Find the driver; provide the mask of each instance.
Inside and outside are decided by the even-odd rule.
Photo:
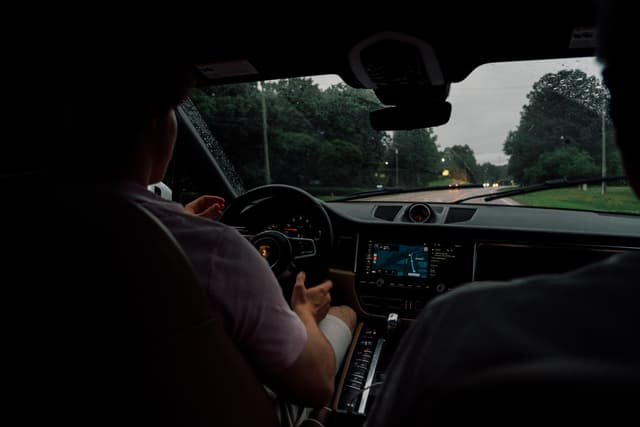
[[[200,199],[186,206],[164,200],[147,190],[147,186],[163,179],[172,155],[177,136],[176,107],[186,98],[190,84],[190,70],[171,47],[171,41],[162,39],[147,28],[116,20],[109,20],[104,29],[92,22],[93,28],[84,28],[83,40],[91,39],[91,48],[77,56],[81,62],[74,70],[74,106],[83,106],[74,112],[75,132],[67,160],[82,173],[116,186],[128,197],[151,211],[172,233],[190,258],[202,287],[206,289],[222,318],[226,331],[253,367],[274,398],[275,407],[283,425],[295,425],[310,411],[304,407],[320,408],[329,402],[333,394],[336,374],[351,341],[356,319],[354,311],[347,306],[330,307],[331,280],[312,288],[306,289],[304,271],[297,275],[289,306],[274,275],[265,261],[251,244],[234,229],[205,217],[220,211],[222,199]],[[77,156],[93,159],[90,164]]]

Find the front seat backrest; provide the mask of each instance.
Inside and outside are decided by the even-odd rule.
[[[2,271],[5,295],[12,304],[12,324],[17,326],[15,340],[8,345],[16,389],[23,387],[31,410],[22,413],[21,418],[40,417],[50,424],[59,417],[67,425],[106,425],[133,424],[142,425],[277,426],[271,403],[253,372],[225,333],[204,292],[198,285],[185,254],[165,227],[145,209],[111,193],[76,184],[46,173],[3,178],[0,187],[11,202],[2,213],[2,246],[8,257]]]

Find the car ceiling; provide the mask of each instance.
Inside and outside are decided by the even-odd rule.
[[[338,74],[349,84],[355,87],[362,86],[354,77],[347,56],[353,46],[373,34],[391,31],[416,37],[429,43],[433,48],[447,83],[462,81],[475,67],[488,62],[585,56],[594,54],[593,43],[572,43],[572,35],[592,33],[595,22],[595,6],[591,1],[486,2],[470,5],[465,2],[449,2],[443,4],[428,2],[403,4],[402,2],[378,6],[368,6],[370,10],[356,15],[323,5],[310,3],[299,8],[264,6],[240,14],[217,8],[201,6],[195,14],[190,10],[190,16],[176,28],[175,20],[167,25],[182,38],[184,51],[200,64],[215,64],[230,61],[247,60],[258,73],[242,76],[229,76],[213,79],[203,77],[200,83],[204,85],[243,81],[251,81],[324,74]]]

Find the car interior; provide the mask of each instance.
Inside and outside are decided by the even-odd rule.
[[[255,373],[228,336],[203,290],[197,286],[188,259],[171,234],[151,213],[119,196],[51,172],[44,149],[38,154],[24,144],[63,141],[66,130],[59,110],[51,109],[52,83],[47,69],[56,59],[31,39],[2,37],[15,67],[3,71],[2,81],[41,92],[28,100],[9,83],[6,92],[17,100],[8,116],[12,146],[5,150],[1,180],[4,199],[2,221],[4,282],[13,332],[9,349],[11,394],[39,404],[21,413],[24,420],[63,418],[70,424],[109,424],[125,422],[160,425],[278,425],[269,402]],[[256,248],[277,248],[265,256],[289,296],[292,271],[304,269],[313,283],[327,277],[333,280],[332,301],[354,308],[359,322],[335,387],[329,415],[317,421],[329,426],[363,426],[404,334],[430,301],[462,286],[485,280],[506,280],[536,274],[566,272],[622,252],[640,250],[640,218],[636,215],[501,205],[436,202],[322,200],[295,186],[277,183],[260,186],[239,194],[184,105],[178,109],[178,141],[169,174],[158,194],[183,203],[189,198],[180,183],[186,180],[200,193],[224,196],[228,206],[220,220],[250,239]],[[177,38],[185,53],[197,66],[197,87],[333,74],[355,89],[371,89],[385,107],[370,114],[372,128],[379,130],[430,128],[446,123],[456,105],[447,101],[451,85],[462,81],[478,66],[492,62],[594,56],[596,7],[589,1],[503,3],[407,6],[391,4],[358,19],[333,11],[319,11],[314,18],[285,16],[281,10],[267,10],[261,18],[221,25],[231,12],[211,5],[178,6],[173,14],[153,16],[153,24]],[[551,366],[536,366],[485,375],[457,389],[441,401],[434,399],[419,411],[432,424],[451,423],[460,403],[475,401],[476,419],[503,420],[476,399],[492,386],[511,391],[528,384],[538,398],[537,410],[577,412],[576,406],[544,405],[546,387],[602,384],[589,367],[560,360]],[[418,271],[405,275],[375,266],[377,261],[410,256]],[[305,235],[287,235],[269,224],[289,224],[298,216],[310,232]],[[15,112],[33,108],[32,102],[40,106],[35,113],[51,126],[34,129],[29,118]],[[608,385],[637,384],[637,377],[612,369]],[[525,412],[532,407],[521,399],[517,407]],[[46,33],[46,20],[37,21],[41,32]]]

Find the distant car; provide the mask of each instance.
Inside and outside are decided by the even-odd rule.
[[[490,184],[488,182],[484,182],[483,185],[484,188],[490,187]]]
[[[496,182],[495,181],[492,185],[493,188],[495,188],[499,187],[499,184]]]
[[[377,186],[376,184],[376,189],[381,190],[384,188],[382,184],[378,184]]]

